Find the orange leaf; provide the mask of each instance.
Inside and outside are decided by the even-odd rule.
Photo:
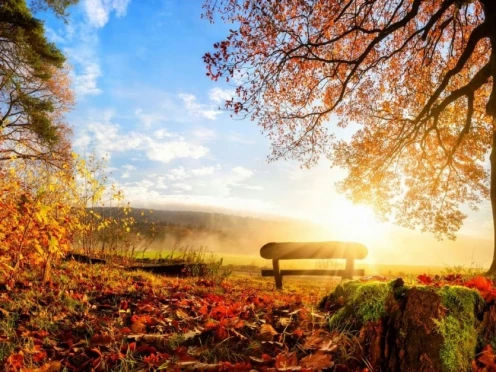
[[[260,328],[260,333],[259,331],[258,339],[262,341],[272,341],[277,333],[274,329],[270,324],[263,324]]]
[[[282,369],[299,366],[298,365],[298,361],[296,353],[294,352],[289,353],[285,352],[286,353],[281,353],[276,356],[275,359],[275,365],[276,369]]]
[[[331,359],[331,356],[320,351],[309,355],[301,359],[300,366],[305,368],[309,368],[316,371],[320,371],[326,368],[331,368],[334,364]]]
[[[133,323],[130,328],[131,328],[132,332],[137,334],[141,333],[145,333],[146,331],[146,325],[140,321],[136,321],[138,322]]]

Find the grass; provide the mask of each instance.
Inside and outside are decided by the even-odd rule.
[[[377,264],[370,264],[357,261],[355,265],[357,269],[364,269],[367,275],[379,275],[393,278],[395,277],[416,276],[425,273],[432,275],[450,272],[481,271],[478,269],[467,269],[461,266],[454,267],[411,265]],[[263,268],[271,268],[271,261],[256,255],[249,255],[222,253],[203,251],[210,259],[218,261],[222,259],[224,266],[232,266],[238,271],[250,271],[255,272]],[[285,269],[344,269],[345,260],[319,259],[311,259],[309,260],[285,260],[281,261],[281,267]],[[180,249],[173,251],[148,251],[138,254],[136,258],[146,258],[150,259],[165,258],[180,258],[183,254]],[[184,247],[183,250],[198,251],[189,247]]]

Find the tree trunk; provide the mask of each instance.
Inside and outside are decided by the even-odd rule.
[[[490,190],[490,196],[492,213],[493,225],[493,257],[491,265],[487,273],[491,275],[496,275],[496,116],[493,116],[493,137],[492,148],[490,156],[490,173],[491,177]]]
[[[490,171],[491,177],[490,194],[493,222],[493,249],[494,249],[492,262],[488,272],[491,275],[496,275],[496,148],[495,150],[496,144],[496,5],[494,0],[485,0],[480,2],[483,4],[486,21],[491,27],[490,35],[491,53],[490,59],[491,63],[492,88],[490,96],[486,106],[486,114],[492,117],[492,127],[493,131],[492,148],[490,158]]]

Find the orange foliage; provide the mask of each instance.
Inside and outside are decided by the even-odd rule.
[[[61,193],[61,186],[54,181],[48,181],[46,185],[33,185],[25,180],[29,178],[26,174],[23,180],[17,173],[19,168],[0,172],[0,237],[0,264],[4,270],[0,270],[9,277],[16,275],[20,269],[28,265],[33,269],[40,267],[44,269],[44,279],[49,280],[50,261],[61,256],[70,248],[71,238],[75,224],[75,220],[71,212],[71,205]]]
[[[213,22],[217,14],[232,27],[225,40],[214,44],[214,51],[204,55],[208,76],[214,80],[224,78],[236,86],[234,98],[226,102],[226,108],[239,115],[256,120],[272,141],[272,159],[293,157],[307,166],[314,165],[322,154],[328,156],[334,164],[347,170],[348,174],[339,189],[355,202],[369,202],[379,214],[409,228],[417,226],[440,237],[454,238],[466,215],[460,211],[460,203],[466,203],[474,209],[482,199],[489,197],[489,175],[483,165],[494,142],[492,117],[496,113],[495,68],[496,53],[489,40],[496,40],[496,7],[494,1],[418,0],[337,1],[206,0],[204,16]],[[351,138],[346,141],[339,140],[333,132],[340,133],[340,138]]]

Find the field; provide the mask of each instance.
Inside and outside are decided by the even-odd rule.
[[[479,270],[475,268],[432,266],[401,265],[383,264],[373,264],[361,263],[357,260],[356,265],[356,269],[364,269],[367,276],[377,275],[380,276],[393,277],[416,276],[422,274],[436,275],[453,271],[457,272],[462,271]],[[240,271],[251,271],[254,273],[258,272],[262,268],[267,268],[271,267],[271,261],[267,260],[255,255],[243,255],[223,253],[200,252],[201,256],[207,260],[214,261],[222,260],[223,265],[227,266],[231,265],[236,269]],[[337,269],[344,268],[344,260],[287,260],[281,262],[282,268],[295,269]],[[183,251],[148,251],[137,255],[138,258],[147,258],[152,259],[172,257],[176,258],[193,254],[193,252]]]

